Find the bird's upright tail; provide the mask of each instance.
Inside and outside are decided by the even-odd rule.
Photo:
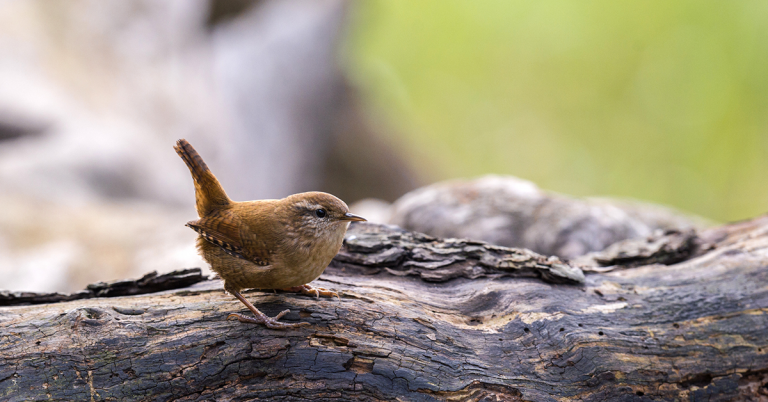
[[[174,147],[177,153],[184,161],[188,167],[194,180],[196,201],[196,206],[199,216],[202,217],[207,215],[214,210],[228,206],[231,202],[221,185],[196,150],[184,139],[179,139]]]

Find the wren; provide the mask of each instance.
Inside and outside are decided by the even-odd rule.
[[[277,321],[290,311],[284,310],[274,317],[267,317],[239,293],[244,289],[280,289],[318,296],[339,296],[336,292],[314,287],[307,284],[319,277],[340,249],[348,226],[353,221],[366,221],[362,217],[352,214],[344,202],[331,194],[320,192],[299,193],[277,200],[270,199],[240,202],[232,201],[196,150],[183,138],[173,147],[189,168],[194,182],[197,213],[200,218],[185,225],[198,232],[197,247],[201,255],[224,281],[224,289],[236,297],[253,313],[253,317],[232,313],[226,319],[237,318],[240,322],[260,324],[273,329],[284,329],[309,323],[285,323]]]

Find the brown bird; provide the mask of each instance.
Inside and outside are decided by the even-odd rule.
[[[224,280],[224,289],[240,300],[255,316],[251,317],[231,313],[226,319],[234,317],[241,322],[263,324],[270,328],[281,329],[308,323],[287,324],[276,321],[290,311],[286,309],[273,318],[259,311],[239,293],[243,289],[281,289],[319,296],[338,296],[336,292],[311,287],[308,283],[320,276],[341,247],[346,230],[351,221],[366,221],[361,217],[350,213],[346,204],[335,196],[320,192],[310,192],[295,194],[279,200],[232,201],[195,149],[185,139],[180,139],[174,148],[187,165],[194,180],[197,211],[200,219],[185,224],[198,233],[197,247],[201,255]]]

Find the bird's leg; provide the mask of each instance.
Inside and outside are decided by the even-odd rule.
[[[328,297],[335,297],[340,298],[337,292],[330,290],[322,288],[315,288],[308,284],[304,284],[306,285],[297,286],[289,288],[283,289],[284,291],[297,292],[307,295],[311,295],[317,297],[321,296]]]
[[[289,312],[289,310],[285,310],[281,312],[273,318],[268,316],[261,312],[256,308],[237,291],[229,291],[244,304],[256,317],[250,317],[235,313],[228,315],[227,320],[233,317],[244,323],[262,324],[271,329],[283,329],[301,326],[310,324],[305,322],[295,323],[286,323],[278,322],[279,319]]]

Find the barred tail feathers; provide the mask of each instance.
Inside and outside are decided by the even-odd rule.
[[[199,216],[202,217],[208,214],[214,210],[229,205],[231,201],[218,181],[196,150],[184,139],[179,139],[174,147],[175,150],[188,167],[193,178],[195,187],[196,206]]]

